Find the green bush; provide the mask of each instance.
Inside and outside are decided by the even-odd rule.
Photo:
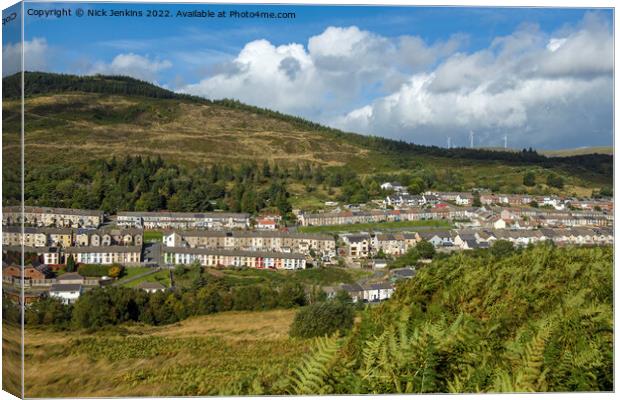
[[[353,325],[354,313],[352,305],[339,301],[328,301],[310,305],[299,310],[296,314],[289,333],[291,337],[309,338],[319,336],[331,335],[338,331],[342,334],[350,330]]]
[[[514,250],[514,246],[512,242],[505,240],[497,240],[492,246],[490,250],[493,255],[497,257],[504,257],[512,254]]]

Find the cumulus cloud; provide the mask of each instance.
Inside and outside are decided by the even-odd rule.
[[[277,46],[265,40],[257,40],[246,44],[231,62],[219,64],[205,80],[181,87],[180,91],[212,98],[235,98],[248,103],[296,114],[347,130],[402,139],[419,143],[444,145],[449,135],[453,144],[467,145],[470,130],[475,132],[476,144],[486,146],[500,146],[504,135],[509,135],[509,143],[515,146],[553,147],[611,143],[613,87],[613,36],[607,22],[596,14],[587,14],[580,23],[554,32],[544,32],[538,26],[525,23],[509,35],[497,37],[486,47],[473,52],[462,51],[468,36],[457,33],[443,41],[429,43],[416,36],[386,37],[354,27],[329,27],[303,44],[293,43]]]
[[[152,82],[157,80],[158,73],[172,67],[172,63],[168,60],[151,59],[146,56],[139,55],[131,53],[117,55],[110,63],[98,62],[91,66],[88,74],[124,75]]]
[[[45,38],[34,38],[29,41],[24,41],[24,55],[25,69],[29,71],[41,71],[47,69],[47,61],[50,55],[49,47]],[[4,45],[3,44],[2,61],[3,68],[2,73],[3,77],[13,74],[21,70],[21,43],[9,43]]]
[[[293,43],[277,46],[265,40],[257,40],[246,44],[231,62],[218,65],[215,73],[199,82],[181,87],[180,91],[212,98],[236,98],[248,103],[303,115],[315,119],[325,119],[325,114],[332,112],[336,114],[345,112],[348,105],[357,103],[366,95],[379,96],[398,89],[407,79],[410,74],[430,65],[454,51],[466,38],[462,35],[456,35],[443,42],[427,44],[419,37],[407,36],[388,38],[352,26],[348,27],[329,27],[320,34],[309,38],[307,45]]]
[[[509,36],[496,38],[489,47],[470,54],[456,53],[427,71],[413,74],[393,93],[378,98],[331,121],[331,124],[344,129],[393,137],[420,143],[445,144],[449,135],[454,143],[466,146],[470,130],[474,131],[478,145],[499,146],[506,133],[514,146],[553,147],[602,144],[610,144],[612,140],[613,82],[613,38],[609,26],[594,14],[586,16],[579,26],[563,31],[563,35],[549,35],[532,26],[524,26]]]

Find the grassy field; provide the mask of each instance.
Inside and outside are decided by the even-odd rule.
[[[451,221],[437,220],[429,220],[427,221],[402,221],[373,223],[362,223],[342,225],[314,226],[298,227],[299,232],[308,233],[337,233],[346,232],[373,231],[377,231],[393,229],[410,228],[422,227],[443,228],[451,228],[452,226]]]
[[[152,270],[152,268],[148,267],[126,267],[125,270],[123,277],[119,280],[119,283],[130,279],[142,273]]]
[[[152,243],[157,242],[161,242],[163,238],[163,232],[159,231],[150,230],[146,230],[145,232],[144,230],[144,242]]]
[[[153,274],[148,275],[142,278],[131,281],[122,285],[128,287],[133,287],[137,286],[140,282],[158,282],[167,287],[171,287],[170,281],[170,277],[169,270],[165,269],[157,272]]]
[[[232,393],[242,387],[254,388],[248,390],[259,393],[262,384],[285,385],[288,367],[296,366],[311,345],[310,341],[288,339],[288,330],[294,316],[295,310],[278,310],[265,312],[232,312],[189,319],[177,324],[162,327],[128,326],[95,333],[78,332],[72,334],[29,328],[26,333],[26,397],[149,396],[178,395],[208,395]]]

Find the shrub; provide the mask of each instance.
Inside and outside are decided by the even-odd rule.
[[[123,275],[124,269],[123,265],[118,264],[114,264],[109,268],[108,272],[108,276],[112,277],[113,278],[117,278]]]
[[[505,240],[498,240],[492,245],[491,249],[491,252],[494,256],[499,257],[504,257],[509,255],[513,252],[514,248],[513,243],[509,241]]]
[[[420,257],[424,259],[432,259],[434,256],[436,252],[434,246],[429,242],[424,240],[419,243],[415,247]]]
[[[354,313],[352,305],[339,301],[328,301],[310,305],[299,310],[296,314],[289,333],[291,337],[309,338],[319,336],[331,335],[338,331],[342,334],[350,330],[353,325]]]
[[[536,177],[534,173],[535,172],[529,171],[525,173],[523,177],[523,183],[525,186],[532,187],[536,185]]]
[[[72,254],[68,256],[66,264],[66,268],[67,272],[75,272],[76,268],[75,260]]]

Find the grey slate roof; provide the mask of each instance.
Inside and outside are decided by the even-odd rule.
[[[81,291],[82,289],[82,285],[80,284],[53,284],[50,288],[50,292],[72,292]]]
[[[271,238],[283,238],[306,239],[332,241],[335,239],[330,235],[318,234],[310,234],[289,232],[267,231],[216,231],[194,230],[188,230],[186,231],[170,231],[169,233],[173,232],[183,237],[229,237],[250,238],[254,237]]]
[[[24,206],[24,213],[39,213],[50,214],[88,216],[103,216],[104,212],[99,210],[90,210],[80,209],[62,208],[44,207],[30,206]],[[4,213],[21,213],[21,206],[11,206],[2,208]]]
[[[393,275],[397,276],[398,277],[407,278],[415,276],[416,272],[416,271],[410,268],[398,268],[400,269],[395,269],[391,271]]]
[[[90,246],[72,247],[66,248],[63,250],[67,253],[124,253],[141,252],[141,246],[122,246],[117,245],[113,246]]]
[[[71,272],[67,272],[57,277],[57,281],[69,280],[73,280],[84,279],[84,277],[78,273]]]

